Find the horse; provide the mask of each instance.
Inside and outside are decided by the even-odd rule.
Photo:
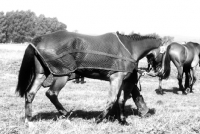
[[[25,51],[24,57],[23,57],[18,77],[18,83],[15,91],[22,97],[25,97],[25,122],[30,123],[32,120],[32,103],[37,92],[49,76],[53,74],[53,79],[46,93],[46,95],[54,105],[61,115],[68,116],[67,112],[59,101],[58,99],[58,95],[61,90],[69,80],[71,74],[74,73],[89,78],[107,81],[110,83],[110,89],[108,92],[108,99],[106,107],[101,114],[97,117],[96,122],[100,122],[111,115],[115,117],[123,124],[127,123],[124,114],[124,108],[126,100],[131,96],[137,107],[139,116],[144,116],[148,113],[149,109],[144,101],[143,97],[138,89],[137,84],[138,77],[137,74],[138,61],[146,55],[151,50],[159,47],[161,43],[161,39],[150,36],[137,36],[137,37],[120,34],[119,32],[113,33],[108,33],[95,36],[69,32],[64,30],[36,37],[31,41]]]
[[[154,71],[154,73],[147,73],[148,75],[153,76],[158,76],[159,78],[159,84],[158,91],[162,94],[163,94],[162,85],[162,80],[169,78],[171,68],[170,63],[171,60],[177,69],[178,73],[177,77],[179,86],[179,91],[180,89],[185,96],[188,92],[193,93],[193,85],[195,84],[196,80],[196,75],[195,71],[199,63],[200,55],[200,46],[198,43],[190,42],[187,43],[182,45],[178,43],[174,42],[169,45],[168,46],[165,53],[160,53],[160,48],[155,49],[150,52],[146,57],[149,65],[148,64],[148,69],[150,72],[151,68],[151,66]],[[183,87],[182,81],[184,73],[185,73],[185,86]]]

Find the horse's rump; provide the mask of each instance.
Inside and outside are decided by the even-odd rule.
[[[135,67],[136,62],[131,56],[131,55],[127,48],[121,43],[116,34],[112,33],[108,33],[103,35],[97,36],[93,36],[85,35],[64,31],[60,31],[52,34],[41,36],[34,39],[33,42],[39,54],[53,75],[66,75],[78,69],[99,69],[115,71],[119,71],[132,72]]]

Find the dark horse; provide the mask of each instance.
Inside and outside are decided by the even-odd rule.
[[[195,72],[196,68],[199,63],[200,49],[200,45],[197,43],[191,42],[189,42],[183,45],[176,43],[171,43],[167,48],[166,52],[164,53],[160,53],[160,48],[152,50],[147,56],[148,61],[149,65],[151,65],[155,73],[146,73],[149,75],[154,76],[158,76],[159,78],[159,88],[158,88],[161,94],[163,94],[162,85],[162,79],[166,79],[169,77],[171,68],[170,65],[170,61],[172,61],[178,71],[178,75],[177,77],[179,86],[179,90],[181,90],[183,94],[187,94],[187,92],[193,92],[192,90],[193,86],[196,81],[196,77]],[[185,74],[185,87],[183,87],[182,81],[184,72]]]
[[[105,109],[97,119],[97,123],[101,121],[109,115],[114,115],[122,123],[126,123],[124,112],[124,106],[127,99],[131,96],[137,107],[139,115],[143,116],[148,113],[149,110],[140,93],[137,86],[137,71],[138,61],[146,55],[151,50],[159,47],[161,43],[161,40],[154,37],[146,36],[141,36],[137,37],[124,35],[118,33],[109,33],[97,36],[92,36],[86,35],[65,31],[59,31],[54,33],[41,36],[34,38],[25,51],[18,77],[18,84],[16,90],[21,97],[25,96],[25,121],[31,121],[32,113],[32,102],[37,92],[50,74],[53,75],[53,80],[48,91],[47,90],[46,95],[62,115],[67,116],[67,112],[60,103],[57,97],[60,91],[64,86],[73,72],[85,77],[104,80],[110,82],[109,98]],[[117,111],[113,108],[117,106]]]

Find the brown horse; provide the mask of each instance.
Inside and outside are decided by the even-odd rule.
[[[171,43],[167,48],[166,52],[164,53],[160,53],[160,48],[152,50],[147,56],[148,61],[149,65],[151,65],[155,73],[147,73],[148,75],[153,76],[158,76],[159,78],[159,86],[158,88],[161,94],[163,94],[162,85],[162,79],[166,79],[169,77],[170,73],[170,61],[172,61],[177,69],[178,71],[178,76],[177,76],[179,87],[183,94],[187,95],[187,92],[193,92],[192,90],[193,86],[196,81],[196,77],[195,72],[196,68],[199,63],[200,49],[200,45],[197,43],[191,42],[189,42],[183,45],[176,43]],[[183,87],[182,81],[184,72],[185,74],[185,87]]]
[[[144,36],[131,37],[126,35],[122,35],[118,33],[109,33],[97,36],[92,36],[69,32],[67,31],[59,31],[57,32],[37,37],[33,40],[27,48],[24,55],[19,73],[17,89],[21,97],[25,96],[25,117],[26,121],[31,121],[32,113],[32,102],[37,92],[50,74],[53,75],[53,80],[48,91],[47,90],[46,95],[62,115],[67,116],[67,112],[60,103],[57,97],[60,91],[69,79],[71,74],[75,73],[88,78],[105,80],[110,82],[109,96],[106,108],[96,121],[101,121],[110,115],[114,115],[122,123],[126,123],[124,112],[124,106],[126,101],[131,95],[138,109],[138,113],[143,116],[149,111],[137,87],[137,67],[138,61],[142,58],[151,50],[159,47],[161,43],[161,40],[154,37]]]

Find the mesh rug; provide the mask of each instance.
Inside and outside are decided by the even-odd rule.
[[[78,69],[101,69],[105,70],[118,71],[131,72],[135,67],[136,62],[131,56],[129,51],[121,42],[118,37],[115,33],[108,33],[103,35],[97,36],[92,36],[80,34],[64,31],[60,31],[54,33],[42,36],[37,37],[32,41],[35,46],[37,51],[42,58],[42,59],[53,75],[66,75],[73,72]]]

